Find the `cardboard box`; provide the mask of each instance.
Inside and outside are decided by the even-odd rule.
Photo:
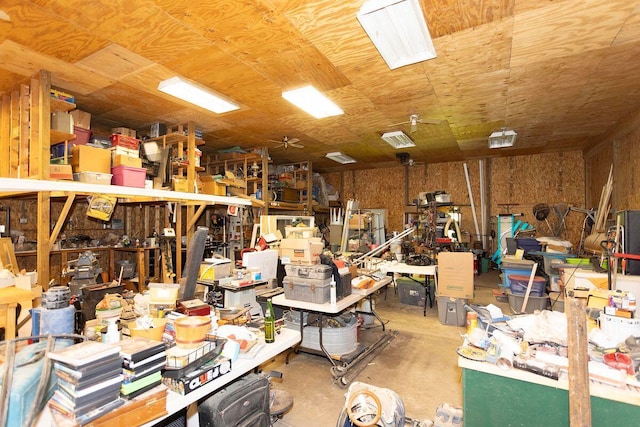
[[[77,109],[70,111],[70,115],[74,118],[74,125],[81,128],[89,130],[91,127],[91,114],[87,112]]]
[[[320,263],[320,255],[323,251],[324,245],[320,238],[300,239],[295,239],[282,239],[279,246],[281,260],[283,264],[291,263],[308,264],[316,264]]]
[[[77,173],[86,171],[103,173],[107,174],[111,173],[111,159],[109,150],[87,146],[80,145],[72,147],[71,152],[72,157],[70,162],[73,168],[73,172]]]
[[[135,157],[121,154],[115,154],[115,150],[112,154],[112,166],[114,167],[123,165],[124,166],[132,167],[137,168],[142,168],[142,161],[139,157]]]
[[[474,255],[470,252],[441,252],[438,256],[438,295],[441,296],[466,299],[473,299],[474,291]]]
[[[71,165],[64,165],[52,164],[49,169],[50,175],[50,179],[69,180],[73,180],[73,173]]]
[[[136,132],[135,130],[124,127],[119,127],[115,128],[112,128],[111,131],[114,134],[120,134],[126,136],[133,137],[131,138],[136,138]]]
[[[58,111],[55,112],[51,113],[51,129],[70,134],[74,134],[74,119],[69,113]]]
[[[202,193],[206,194],[224,196],[226,195],[226,184],[216,180],[210,175],[201,175],[200,180],[202,184]]]
[[[177,176],[173,176],[172,181],[172,187],[173,191],[182,192],[188,192],[189,188],[188,187],[188,182],[186,178],[181,177]]]

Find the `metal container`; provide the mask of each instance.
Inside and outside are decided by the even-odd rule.
[[[286,264],[285,267],[286,275],[291,276],[312,279],[326,279],[331,278],[332,271],[332,267],[328,265],[321,264],[315,265],[306,265]]]

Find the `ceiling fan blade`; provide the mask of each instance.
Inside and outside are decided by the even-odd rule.
[[[410,123],[409,121],[405,121],[403,122],[396,123],[394,124],[388,125],[388,127],[392,127],[404,125]]]
[[[419,122],[425,124],[431,124],[438,125],[442,123],[442,121],[437,119],[420,119]]]
[[[294,144],[300,141],[298,138],[291,138],[286,141],[290,144]]]
[[[292,147],[299,148],[304,148],[304,146],[303,145],[291,142],[289,142],[288,145]]]
[[[282,141],[276,140],[272,140],[270,139],[266,141],[275,143],[284,144],[284,142]]]

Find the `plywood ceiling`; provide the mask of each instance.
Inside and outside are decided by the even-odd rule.
[[[313,160],[315,169],[329,171],[342,167],[324,158],[325,153],[338,150],[359,160],[352,168],[397,166],[396,151],[379,138],[383,132],[402,129],[409,133],[409,125],[389,126],[409,119],[410,114],[441,120],[441,124],[422,124],[411,136],[418,146],[405,150],[417,162],[437,162],[589,148],[640,106],[640,1],[623,0],[420,0],[437,52],[438,58],[390,71],[354,17],[364,0],[91,0],[3,0],[0,8],[10,16],[10,22],[0,21],[0,93],[44,68],[52,72],[54,86],[74,94],[79,108],[92,112],[94,123],[103,127],[126,126],[145,131],[154,121],[176,124],[192,120],[204,131],[207,151],[237,146],[247,149],[268,146],[275,162]],[[240,110],[219,116],[174,100],[156,91],[159,81],[179,74],[227,95],[244,106]],[[343,116],[316,120],[281,98],[282,91],[311,83],[343,108]],[[486,137],[505,126],[518,132],[516,148],[489,151]],[[277,145],[267,141],[286,137],[301,139],[304,149],[273,150]]]

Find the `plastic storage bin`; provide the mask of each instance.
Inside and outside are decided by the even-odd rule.
[[[146,168],[137,168],[121,165],[112,168],[112,175],[113,173],[112,184],[115,185],[140,188],[144,188],[145,184],[146,172]]]
[[[522,310],[526,313],[534,313],[535,310],[544,310],[548,308],[549,298],[546,294],[540,297],[529,296],[526,307]],[[506,292],[508,297],[509,305],[512,311],[517,313],[521,311],[525,296],[523,295],[514,295],[509,288]]]
[[[542,246],[538,240],[534,238],[516,238],[517,247],[523,249],[526,253],[534,251],[541,251]]]
[[[439,296],[437,299],[438,311],[440,323],[444,325],[459,326],[465,326],[466,322],[466,311],[464,307],[469,301],[466,299],[449,297],[445,296]]]
[[[108,174],[95,172],[81,172],[77,173],[74,173],[73,176],[74,181],[77,181],[86,183],[107,185],[111,185],[112,179],[112,174]]]
[[[514,275],[521,275],[530,276],[532,270],[532,266],[530,267],[526,266],[518,267],[514,267],[508,266],[503,263],[502,268],[502,278],[504,287],[510,288],[510,283],[509,276]]]
[[[510,286],[511,292],[515,295],[525,295],[527,289],[530,276],[513,274],[509,276]],[[545,294],[546,280],[544,277],[538,276],[534,276],[533,282],[531,287],[530,296],[542,297]]]
[[[85,145],[89,143],[92,134],[92,130],[82,128],[74,125],[74,133],[76,137],[74,140],[70,140],[68,144],[79,145]]]

